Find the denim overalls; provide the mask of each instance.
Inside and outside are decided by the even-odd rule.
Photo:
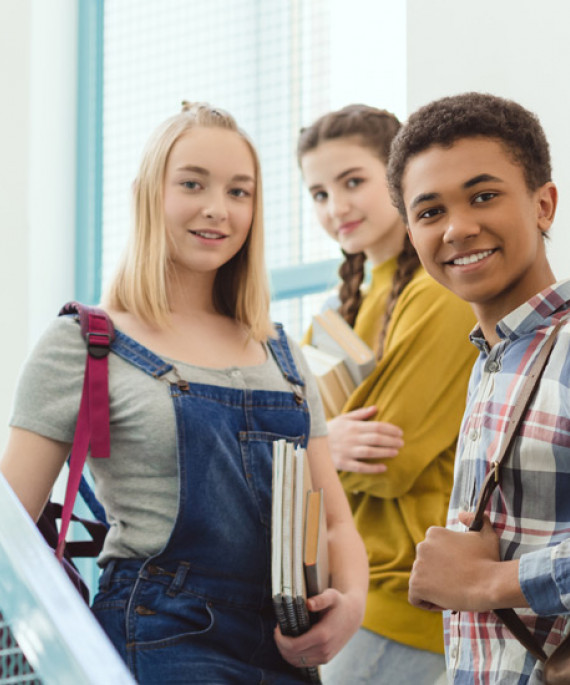
[[[306,447],[309,433],[308,404],[298,390],[305,385],[297,372],[283,329],[277,325],[278,339],[269,341],[270,350],[291,387],[291,392],[238,389],[180,381],[169,384],[176,417],[179,481],[179,508],[170,539],[158,554],[147,559],[111,560],[102,573],[99,592],[94,600],[93,611],[140,684],[208,683],[273,684],[285,685],[303,682],[299,671],[282,660],[272,636],[276,623],[271,602],[270,581],[272,442],[283,437]],[[119,331],[111,350],[150,375],[159,378],[173,371],[173,367]]]

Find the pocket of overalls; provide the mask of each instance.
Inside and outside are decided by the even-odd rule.
[[[250,432],[240,432],[239,436],[242,461],[247,483],[258,510],[260,522],[269,529],[271,520],[273,445],[274,441],[284,439],[296,444],[301,444],[304,439],[302,435],[295,436],[266,432]]]
[[[134,639],[138,646],[149,647],[156,647],[186,639],[205,635],[211,631],[214,625],[214,617],[210,602],[201,596],[182,591],[172,597],[162,593],[159,588],[155,588],[158,592],[146,592],[138,594],[133,608],[134,616],[130,615],[135,624]]]

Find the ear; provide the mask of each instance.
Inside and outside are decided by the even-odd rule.
[[[554,220],[558,199],[558,194],[556,186],[553,182],[547,182],[536,191],[537,207],[537,225],[540,231],[544,233],[549,230]]]

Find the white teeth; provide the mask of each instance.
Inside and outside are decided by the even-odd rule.
[[[479,261],[492,254],[493,250],[487,250],[482,252],[472,254],[468,256],[455,259],[452,263],[455,265],[466,265],[475,263]]]
[[[211,239],[218,239],[224,237],[218,233],[211,232],[205,231],[193,231],[194,234],[204,238]]]

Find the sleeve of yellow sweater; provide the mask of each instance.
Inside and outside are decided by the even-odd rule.
[[[404,290],[399,298],[388,330],[384,354],[373,373],[354,393],[345,407],[346,412],[362,406],[376,405],[378,409],[375,419],[393,423],[403,429],[404,446],[395,458],[386,459],[387,471],[379,474],[340,473],[346,492],[363,492],[381,498],[396,498],[408,492],[424,469],[444,451],[455,445],[463,413],[468,380],[477,352],[468,339],[468,334],[475,324],[475,318],[470,306],[434,281],[422,270]]]

